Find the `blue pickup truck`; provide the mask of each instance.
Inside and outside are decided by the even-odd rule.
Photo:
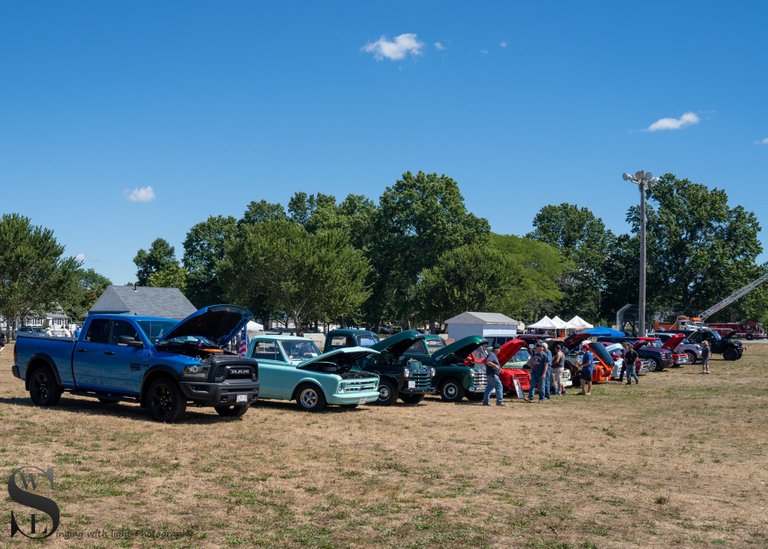
[[[188,403],[213,407],[222,416],[241,417],[258,396],[259,386],[257,361],[224,350],[223,346],[233,338],[253,316],[248,310],[232,305],[214,305],[199,310],[180,322],[172,319],[114,314],[94,314],[87,317],[79,339],[42,337],[38,335],[22,336],[17,339],[14,351],[13,375],[23,380],[33,402],[41,406],[52,406],[58,403],[63,392],[96,397],[103,402],[134,401],[147,408],[151,417],[157,421],[172,422],[183,418]]]

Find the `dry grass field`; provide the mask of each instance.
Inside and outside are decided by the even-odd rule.
[[[105,405],[93,400],[65,395],[58,407],[47,409],[33,408],[21,381],[11,377],[12,344],[0,356],[0,472],[4,484],[0,496],[0,547],[28,547],[28,540],[8,537],[10,510],[27,515],[31,511],[10,500],[5,487],[12,469],[26,464],[55,470],[55,499],[62,511],[60,529],[40,547],[184,547],[277,546],[302,547],[386,546],[397,547],[768,547],[766,509],[768,397],[766,393],[768,345],[748,344],[742,361],[712,360],[713,375],[698,375],[698,365],[646,375],[632,387],[614,382],[596,387],[590,397],[570,394],[542,404],[511,401],[504,409],[471,403],[446,404],[434,397],[415,407],[332,409],[320,414],[300,413],[292,403],[263,402],[238,420],[219,418],[213,410],[190,408],[186,422],[173,425],[155,424],[134,404]]]

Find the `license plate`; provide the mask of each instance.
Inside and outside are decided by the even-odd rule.
[[[359,401],[359,404],[366,404],[366,400],[365,398],[361,398]]]
[[[416,388],[416,382],[414,381],[408,381],[408,387],[409,389],[413,389]]]
[[[245,403],[249,400],[248,399],[246,394],[238,394],[236,397],[236,402],[239,403]]]

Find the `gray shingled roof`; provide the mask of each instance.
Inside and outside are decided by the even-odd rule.
[[[182,293],[178,288],[141,287],[110,285],[99,298],[88,313],[111,313],[165,317],[180,320],[185,318],[197,310],[194,306]]]
[[[498,325],[504,325],[517,324],[519,322],[501,313],[479,312],[464,312],[445,321],[446,324],[475,324]]]

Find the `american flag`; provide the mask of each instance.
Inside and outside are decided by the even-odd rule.
[[[239,340],[238,351],[239,355],[245,357],[247,353],[248,345],[248,339],[247,330],[244,326],[240,334]]]

